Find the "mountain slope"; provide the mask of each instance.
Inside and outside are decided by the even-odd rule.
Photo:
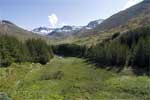
[[[2,20],[0,23],[0,34],[5,34],[17,37],[19,40],[25,40],[29,38],[39,38],[46,39],[46,38],[41,36],[28,31],[21,28],[17,26],[11,22],[6,20]]]
[[[128,23],[130,22],[128,21],[131,21],[139,17],[139,19],[137,19],[137,21],[140,21],[141,20],[141,25],[143,21],[143,19],[141,19],[140,20],[140,17],[150,16],[150,0],[144,0],[144,1],[136,5],[129,8],[114,15],[103,21],[96,29],[102,31],[110,30],[111,29],[122,26]],[[150,21],[150,18],[146,18],[148,19],[144,19],[144,20],[148,22]]]

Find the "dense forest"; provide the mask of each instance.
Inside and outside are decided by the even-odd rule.
[[[86,47],[87,46],[82,46],[75,44],[58,44],[60,45],[56,45],[52,46],[53,52],[58,55],[68,57],[72,56],[70,57],[83,57],[85,53]]]
[[[125,33],[115,33],[112,37],[112,38],[102,43],[100,43],[95,46],[88,48],[86,46],[82,46],[71,44],[63,44],[55,46],[53,46],[54,53],[65,56],[72,56],[83,57],[87,59],[87,61],[91,62],[100,66],[114,66],[118,68],[122,68],[125,66],[131,66],[135,68],[133,69],[140,69],[144,70],[144,73],[149,74],[150,74],[150,27],[143,27],[145,28],[140,28],[133,30],[131,30]]]
[[[6,67],[15,62],[15,63],[30,62],[45,64],[53,57],[53,54],[51,48],[45,43],[46,42],[40,39],[31,39],[27,40],[24,42],[19,41],[19,40],[14,37],[5,35],[0,35],[0,67]]]

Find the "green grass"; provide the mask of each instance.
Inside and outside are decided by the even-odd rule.
[[[150,78],[146,76],[139,76],[139,77],[132,75],[121,73],[116,73],[112,71],[108,71],[104,69],[97,68],[93,65],[92,64],[88,64],[85,60],[77,58],[61,58],[55,57],[49,64],[45,65],[25,63],[23,64],[12,64],[10,67],[6,68],[0,68],[0,92],[2,92],[9,95],[7,96],[13,99],[11,100],[114,100],[150,100]]]

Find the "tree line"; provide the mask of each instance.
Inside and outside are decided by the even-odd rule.
[[[40,39],[29,39],[23,42],[20,41],[16,38],[12,36],[4,35],[0,35],[0,67],[6,67],[12,64],[13,63],[14,63],[31,62],[45,64],[53,57],[53,54],[50,46],[48,46],[44,40]]]
[[[61,44],[57,45],[53,45],[52,47],[54,54],[61,55],[59,56],[71,57],[69,56],[74,57],[80,57],[84,56],[85,50],[86,50],[86,46],[82,46],[75,44]]]
[[[135,67],[140,69],[144,69],[146,72],[150,74],[150,27],[142,27],[144,28],[140,28],[133,30],[131,30],[127,32],[122,34],[120,33],[115,33],[112,37],[112,38],[102,43],[98,43],[96,46],[92,46],[89,48],[85,46],[81,46],[73,44],[64,44],[58,45],[53,47],[54,53],[64,55],[71,56],[84,57],[88,61],[96,64],[102,66],[115,66],[121,68],[119,67],[130,66]]]

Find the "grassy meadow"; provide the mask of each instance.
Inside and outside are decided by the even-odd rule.
[[[4,99],[0,98],[0,100],[150,100],[150,78],[147,76],[135,76],[129,69],[125,68],[122,72],[118,73],[117,74],[115,70],[109,70],[98,68],[97,68],[93,65],[88,63],[84,60],[79,58],[73,58],[69,57],[69,58],[54,57],[47,65],[35,64],[28,63],[18,64],[13,63],[10,67],[6,68],[0,68],[0,95],[4,94],[3,95]]]

